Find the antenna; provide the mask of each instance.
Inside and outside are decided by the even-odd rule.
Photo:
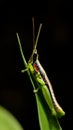
[[[35,26],[34,22],[34,18],[33,16],[32,20],[33,32],[33,47],[34,47],[35,41]],[[33,48],[33,49],[34,49],[34,48]]]
[[[34,20],[34,16],[32,19],[33,31],[33,51],[31,56],[28,62],[33,62],[33,56],[36,51],[37,54],[37,48],[36,50],[37,46],[37,45],[39,37],[41,30],[42,24],[39,25],[39,27],[36,39],[35,41],[35,29]]]
[[[38,33],[36,38],[35,45],[33,51],[36,51],[38,41],[41,30],[42,24],[39,25]]]

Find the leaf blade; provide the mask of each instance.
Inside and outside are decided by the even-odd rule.
[[[4,108],[5,107],[0,106],[0,130],[23,130],[22,126],[21,125],[18,121],[9,111]]]
[[[40,91],[39,90],[36,94],[35,92],[36,101],[37,103],[38,115],[40,127],[41,130],[62,130],[62,129],[59,123],[57,118],[56,117],[51,115],[50,110],[48,108],[47,104],[46,104]],[[36,79],[34,83],[33,77],[30,72],[28,68],[27,72],[30,80],[32,84],[33,88],[35,88],[35,89],[39,87],[36,82]],[[21,53],[23,61],[26,69],[27,69],[27,64],[26,59],[24,60],[23,58],[26,58],[22,55],[23,53],[23,51],[21,48],[20,51],[22,51]],[[21,43],[19,45],[19,49],[21,46],[20,45]],[[18,44],[20,40],[19,38],[18,42]]]

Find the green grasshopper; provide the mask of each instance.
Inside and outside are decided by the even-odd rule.
[[[42,94],[51,112],[53,116],[60,117],[65,115],[65,113],[58,103],[55,96],[52,86],[48,77],[45,71],[39,61],[37,50],[36,48],[37,48],[38,39],[39,37],[42,25],[43,24],[40,24],[38,32],[36,39],[35,41],[34,28],[34,18],[32,18],[33,24],[33,45],[34,45],[32,54],[28,62],[28,63],[27,65],[26,61],[23,62],[25,62],[25,66],[27,71],[32,77],[35,81],[38,87],[37,89],[34,89],[34,92],[38,92],[39,90],[39,88],[42,92]],[[17,37],[21,53],[23,60],[25,60],[24,55],[22,49],[20,42],[20,40],[17,32]],[[24,69],[23,72],[25,71]]]

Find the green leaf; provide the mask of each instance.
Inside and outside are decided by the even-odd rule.
[[[43,98],[38,96],[40,95],[36,94],[36,98],[38,113],[39,120],[40,128],[42,130],[62,130],[62,129],[59,123],[57,118],[54,116],[52,116],[50,110],[49,110],[47,105],[44,100],[45,99],[40,99]]]
[[[23,130],[22,126],[20,124],[16,118],[7,110],[3,107],[1,105],[0,108],[0,130]]]
[[[35,92],[36,101],[37,103],[38,115],[40,127],[40,130],[62,130],[62,129],[59,123],[57,118],[55,118],[57,117],[52,115],[48,106],[46,102],[45,101],[45,100],[40,89],[38,90],[40,91]],[[18,35],[18,34],[17,32],[17,37],[20,50],[24,65],[25,65],[25,69],[27,69],[28,67],[28,65],[24,56],[20,41],[20,39]],[[38,86],[36,81],[33,77],[30,71],[29,72],[29,68],[27,71],[27,72],[33,87],[33,89],[36,89],[40,86]],[[31,69],[33,69],[32,67]]]
[[[40,127],[41,130],[62,130],[62,129],[58,121],[58,119],[55,115],[54,117],[53,114],[51,112],[50,108],[49,108],[47,103],[46,102],[41,89],[37,89],[41,87],[39,86],[44,84],[43,83],[41,84],[40,82],[40,85],[34,76],[33,72],[34,74],[34,71],[32,65],[30,67],[31,69],[30,76],[32,79],[32,81],[34,85],[33,90],[34,88],[34,93],[36,98],[38,113],[38,115]]]

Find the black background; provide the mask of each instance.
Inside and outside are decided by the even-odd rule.
[[[66,112],[66,115],[60,119],[60,123],[63,129],[64,130],[72,130],[72,119],[73,115],[72,108],[72,99],[73,75],[72,76],[73,71],[72,56],[73,50],[72,45],[73,41],[72,34],[72,5],[71,1],[62,1],[64,0],[56,1],[33,1],[35,2],[29,1],[24,2],[22,1],[5,1],[3,0],[0,4],[0,104],[12,112],[17,118],[25,129],[26,130],[33,129],[31,130],[38,129],[39,130],[39,125],[38,121],[36,104],[32,86],[26,73],[25,74],[21,74],[20,70],[24,68],[20,53],[16,36],[16,32],[18,32],[20,37],[24,52],[27,62],[31,54],[32,50],[32,18],[34,15],[35,21],[35,31],[37,35],[37,33],[39,25],[42,21],[43,25],[38,44],[38,51],[40,60],[48,75],[50,80],[51,81],[58,101]]]

